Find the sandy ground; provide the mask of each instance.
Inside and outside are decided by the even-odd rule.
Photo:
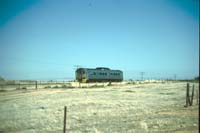
[[[66,105],[68,109],[67,112],[67,132],[80,133],[84,132],[87,133],[129,133],[162,132],[193,133],[198,133],[198,109],[196,91],[199,87],[199,84],[195,83],[195,90],[194,105],[187,108],[184,107],[185,103],[186,83],[180,82],[182,83],[159,83],[127,85],[114,86],[110,86],[99,88],[75,88],[69,89],[63,88],[50,88],[35,90],[24,90],[6,91],[0,92],[0,133],[12,133],[57,132],[63,132],[63,116],[64,106]]]

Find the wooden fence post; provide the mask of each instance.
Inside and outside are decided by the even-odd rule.
[[[199,87],[196,91],[197,95],[197,105],[199,102]]]
[[[191,107],[193,103],[194,91],[194,85],[193,83],[192,94],[190,104]]]
[[[186,92],[186,103],[185,107],[188,107],[189,99],[189,83],[187,83]]]
[[[35,86],[36,85],[35,89],[37,90],[37,80],[36,82]]]
[[[64,122],[63,133],[66,133],[66,124],[67,112],[67,107],[65,105],[64,110]]]

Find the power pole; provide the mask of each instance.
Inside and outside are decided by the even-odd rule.
[[[141,76],[141,80],[143,81],[143,76],[145,72],[140,72]]]
[[[176,82],[176,76],[178,75],[174,74],[174,79]]]

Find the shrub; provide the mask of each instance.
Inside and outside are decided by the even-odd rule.
[[[126,83],[128,84],[137,84],[133,81],[129,82]]]
[[[27,90],[27,88],[25,87],[20,87],[22,88],[17,87],[16,90]]]
[[[20,88],[23,90],[27,90],[27,88],[25,87]]]
[[[75,88],[72,86],[62,85],[61,89],[62,88]]]
[[[46,86],[43,88],[51,88],[51,86]]]
[[[112,86],[112,83],[110,81],[107,86]]]
[[[135,91],[130,90],[126,90],[123,92],[135,93]]]
[[[55,88],[59,88],[59,86],[55,85],[57,86],[52,87]]]

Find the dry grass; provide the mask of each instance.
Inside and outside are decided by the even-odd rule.
[[[198,106],[196,105],[187,108],[184,108],[185,102],[185,95],[186,83],[169,83],[165,84],[159,83],[154,83],[152,84],[133,84],[114,86],[110,86],[99,88],[75,88],[71,89],[61,88],[34,90],[8,91],[0,92],[0,131],[17,133],[18,132],[62,132],[63,126],[63,114],[64,106],[68,105],[67,120],[67,131],[77,133],[87,132],[96,133],[101,133],[108,132],[112,133],[153,132],[198,132]],[[199,85],[197,83],[195,89],[197,89]],[[193,102],[196,104],[196,96]]]

